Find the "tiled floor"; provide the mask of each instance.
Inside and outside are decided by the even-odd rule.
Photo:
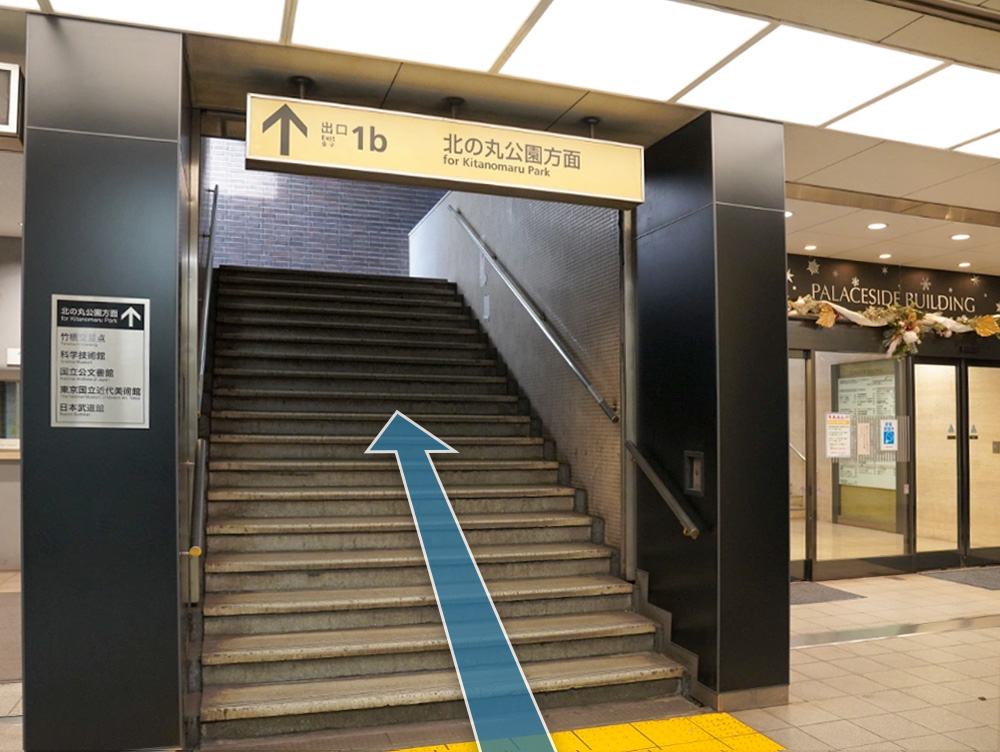
[[[791,703],[786,706],[733,713],[738,719],[790,750],[932,750],[936,752],[975,750],[994,752],[1000,749],[1000,627],[987,617],[1000,616],[1000,591],[993,591],[919,575],[830,582],[826,585],[864,596],[860,599],[792,606],[792,643],[806,645],[791,650]],[[0,686],[0,752],[21,749],[20,684],[4,684]],[[907,630],[917,634],[873,639],[843,640],[886,629],[893,625],[925,625]],[[21,588],[19,576],[0,572],[0,592],[16,592]],[[393,748],[414,746],[396,743]]]

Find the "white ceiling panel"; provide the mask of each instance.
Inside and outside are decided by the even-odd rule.
[[[992,160],[990,166],[912,193],[906,196],[917,200],[942,203],[954,206],[1000,211],[1000,164]]]
[[[785,209],[793,213],[793,217],[786,217],[785,223],[787,233],[793,233],[808,229],[840,217],[844,217],[859,212],[857,208],[791,199],[787,199]]]
[[[1000,74],[959,65],[951,65],[832,124],[833,129],[880,138],[890,138],[908,143],[941,148],[950,148],[1000,128]]]
[[[769,25],[767,22],[726,12],[664,0],[555,0],[502,67],[502,74],[655,100],[668,100]]]
[[[223,36],[276,42],[280,36],[284,11],[284,0],[163,0],[159,2],[128,0],[50,0],[55,13],[147,26],[181,30]]]
[[[0,8],[7,8],[38,11],[39,7],[38,3],[34,0],[0,0]]]
[[[812,229],[789,233],[787,237],[786,248],[788,253],[803,255],[829,256],[846,251],[864,247],[876,241],[874,240],[867,241],[846,236],[821,233]],[[806,246],[816,245],[815,250],[806,250]]]
[[[957,151],[1000,159],[1000,133],[995,133],[991,135],[977,140],[958,148]]]
[[[868,244],[903,238],[912,239],[915,233],[928,232],[951,224],[946,221],[892,213],[867,210],[860,210],[811,227],[810,230],[828,234],[846,236]],[[879,230],[870,230],[867,226],[874,223],[885,223],[886,227]]]
[[[891,196],[909,196],[913,193],[992,165],[995,161],[986,158],[892,142],[884,142],[873,148],[808,175],[807,183]]]
[[[996,274],[1000,269],[1000,254],[992,253],[950,253],[921,259],[919,265],[928,268],[967,273],[971,276],[978,274]],[[969,267],[960,267],[959,264],[966,262],[970,263]]]
[[[835,131],[798,125],[786,124],[784,128],[785,136],[785,155],[786,179],[799,182],[812,173],[860,153],[881,143],[878,139]]]
[[[294,44],[376,57],[483,71],[489,70],[534,10],[539,0],[509,0],[471,3],[466,0],[310,0],[298,0],[292,40]]]
[[[779,26],[679,99],[682,104],[788,122],[819,126],[939,66],[942,61],[831,35],[788,26]]]
[[[917,245],[937,247],[946,252],[959,252],[980,250],[992,246],[1000,247],[1000,228],[986,226],[947,222],[937,226],[908,235],[901,241]],[[970,239],[959,241],[951,240],[952,236],[957,234],[970,234]]]

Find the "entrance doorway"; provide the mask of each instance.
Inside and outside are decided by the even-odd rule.
[[[789,354],[790,438],[789,508],[791,536],[791,577],[817,580],[847,578],[1000,562],[1000,508],[995,491],[1000,481],[1000,413],[995,402],[1000,390],[1000,364],[938,359],[892,360],[873,354],[796,351]]]

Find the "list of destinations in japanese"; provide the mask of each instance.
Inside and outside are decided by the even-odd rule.
[[[149,427],[149,299],[108,297],[99,298],[70,295],[52,295],[51,427],[128,428],[144,429]]]

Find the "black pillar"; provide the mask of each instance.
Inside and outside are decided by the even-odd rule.
[[[182,201],[182,36],[177,34],[30,14],[27,35],[24,258],[23,277],[23,507],[24,741],[26,750],[135,749],[181,747],[180,666],[177,516],[178,288]],[[149,429],[51,427],[52,295],[149,298],[150,373],[148,395]]]
[[[688,539],[652,486],[640,475],[637,488],[638,566],[649,574],[649,602],[672,613],[672,640],[698,657],[697,692],[722,710],[773,704],[787,699],[789,634],[788,553],[787,353],[786,349],[783,130],[780,124],[707,113],[646,151],[646,203],[637,209],[638,395],[637,444],[682,485],[686,450],[704,454],[704,494],[685,494],[710,528],[696,540]]]

